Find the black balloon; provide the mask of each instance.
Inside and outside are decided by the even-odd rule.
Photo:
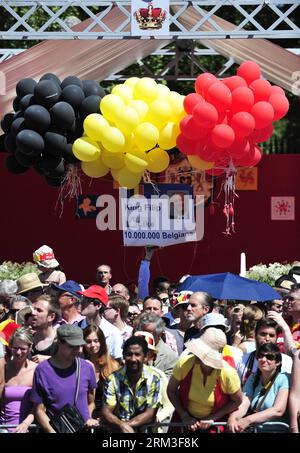
[[[8,171],[14,174],[19,174],[23,173],[28,170],[28,167],[25,167],[19,164],[19,162],[18,162],[13,154],[12,154],[8,156],[6,160],[6,167]]]
[[[49,186],[58,187],[60,187],[62,184],[63,178],[52,178],[48,176],[45,176],[46,182],[47,182]]]
[[[81,104],[79,110],[80,116],[83,120],[87,116],[92,113],[99,113],[100,111],[100,105],[101,97],[97,95],[91,95],[84,99]]]
[[[50,111],[51,113],[52,123],[53,123],[55,127],[62,131],[67,131],[71,129],[73,124],[75,120],[75,114],[74,110],[72,106],[66,102],[61,101],[56,104],[52,107]]]
[[[78,78],[74,76],[68,76],[62,81],[61,86],[62,89],[69,85],[76,85],[80,87],[82,90],[83,86],[82,81]]]
[[[34,130],[43,134],[49,129],[51,122],[51,117],[49,111],[44,107],[40,105],[30,105],[25,111],[24,116],[26,124],[29,128]]]
[[[75,163],[79,162],[79,158],[78,160],[73,153],[72,148],[72,143],[68,143],[65,152],[64,150],[63,156],[65,159],[66,163],[74,164]]]
[[[10,133],[6,135],[4,141],[4,147],[6,151],[13,153],[15,152],[17,148],[16,144],[16,140],[14,136]]]
[[[19,111],[20,107],[20,99],[21,98],[17,97],[13,100],[13,108],[15,112]]]
[[[46,80],[50,80],[57,84],[60,88],[61,81],[60,80],[55,74],[51,73],[47,73],[43,75],[40,79],[40,81]]]
[[[12,124],[11,127],[10,133],[15,137],[20,131],[26,128],[25,123],[25,121],[23,117],[18,117],[20,118],[15,119]]]
[[[81,118],[76,118],[74,123],[73,123],[72,127],[69,132],[68,131],[67,138],[68,142],[72,142],[73,143],[76,139],[81,137],[83,134],[84,129],[83,128],[83,122]]]
[[[61,157],[66,148],[67,144],[67,140],[66,137],[60,134],[52,132],[48,132],[44,135],[45,145],[45,151],[46,153],[56,157]]]
[[[13,117],[13,121],[18,118],[22,118],[24,117],[24,113],[21,111],[19,111],[15,113]]]
[[[93,95],[96,95],[101,97],[101,98],[105,95],[105,91],[99,84],[99,83],[93,80],[83,80],[82,82],[83,86],[83,90],[85,94],[86,97]]]
[[[36,85],[37,85],[36,81],[31,78],[24,78],[19,81],[16,87],[16,92],[18,97],[19,96],[21,98],[26,95],[28,94],[32,94],[34,91]]]
[[[61,97],[60,100],[68,103],[73,107],[75,111],[77,111],[82,102],[85,97],[85,95],[82,89],[77,85],[69,85],[62,89]]]
[[[25,167],[30,167],[37,164],[39,161],[40,157],[38,156],[29,156],[24,154],[19,150],[17,150],[14,155],[19,164]]]
[[[4,143],[6,136],[7,135],[3,134],[0,137],[0,152],[4,152],[6,151],[5,148]]]
[[[58,166],[52,170],[46,173],[46,177],[47,176],[51,178],[59,178],[64,177],[65,173],[65,164],[63,159],[62,158]]]
[[[30,94],[26,95],[20,99],[19,106],[20,109],[23,113],[26,109],[26,108],[33,104],[35,104],[35,98],[33,94]]]
[[[58,167],[61,162],[61,158],[60,157],[56,157],[46,154],[45,153],[42,158],[39,165],[40,165],[40,167],[44,172],[46,174],[52,171],[56,168]]]
[[[44,145],[45,147],[44,141],[42,136],[36,132],[28,129],[24,129],[18,133],[16,139],[17,147],[25,154],[31,156],[36,156],[40,154],[44,151]]]
[[[40,104],[48,108],[49,108],[55,104],[59,100],[61,93],[61,89],[56,83],[51,80],[41,80],[36,86],[34,90],[34,95],[38,102]]]
[[[10,130],[11,125],[14,119],[14,114],[12,113],[8,113],[2,118],[1,123],[1,127],[4,133],[8,133]]]

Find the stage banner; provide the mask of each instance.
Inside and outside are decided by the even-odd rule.
[[[131,0],[131,35],[134,36],[169,36],[169,0],[155,0],[151,1],[145,0]]]
[[[192,187],[185,184],[142,184],[142,193],[136,194],[123,188],[119,190],[123,235],[123,241],[125,246],[141,246],[148,245],[167,246],[187,242],[199,240],[203,237],[204,220],[203,215],[203,201],[196,210],[195,215],[193,192]]]

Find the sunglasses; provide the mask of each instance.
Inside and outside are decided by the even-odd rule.
[[[270,361],[272,361],[276,359],[276,356],[274,354],[270,353],[258,353],[257,355],[257,359],[260,359],[265,358]]]
[[[136,317],[140,314],[132,312],[130,313],[129,311],[128,316],[129,317]]]

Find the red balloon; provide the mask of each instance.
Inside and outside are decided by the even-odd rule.
[[[220,155],[221,151],[222,153],[224,151],[219,148],[217,148],[214,144],[212,147],[211,142],[209,142],[203,147],[198,149],[197,155],[203,160],[210,162],[212,162],[218,159]]]
[[[214,83],[208,88],[207,95],[207,100],[216,107],[217,110],[221,112],[230,108],[232,103],[232,97],[230,89],[225,85],[221,82],[219,81],[215,83]]]
[[[218,120],[218,112],[215,107],[211,104],[207,102],[197,104],[194,108],[193,113],[193,117],[195,121],[200,127],[208,129],[214,127]]]
[[[232,77],[225,78],[222,80],[225,85],[232,91],[240,87],[247,87],[247,83],[246,82],[242,77],[238,76],[230,76]]]
[[[275,93],[270,96],[269,101],[269,102],[272,106],[274,110],[274,121],[276,121],[284,117],[288,111],[289,109],[289,103],[286,97]]]
[[[186,115],[180,122],[179,126],[182,133],[188,138],[192,140],[196,140],[201,137],[203,137],[207,135],[207,129],[201,128],[194,120],[192,115]]]
[[[243,157],[248,153],[250,149],[250,145],[247,139],[245,138],[240,139],[240,138],[235,140],[231,147],[227,150],[231,157],[239,159]]]
[[[251,113],[255,120],[255,129],[259,130],[263,129],[271,124],[274,118],[274,110],[271,104],[267,102],[264,101],[260,101],[262,102],[255,103],[251,110]]]
[[[176,145],[179,150],[184,154],[189,155],[193,155],[197,154],[198,141],[191,140],[186,137],[182,134],[178,134],[176,141]]]
[[[218,176],[223,174],[225,170],[217,168],[211,168],[213,169],[205,170],[205,172],[206,174],[214,176]]]
[[[281,87],[277,86],[273,85],[275,86],[271,86],[271,91],[270,95],[273,94],[280,94],[284,96],[285,96],[285,92]]]
[[[250,140],[256,143],[261,143],[267,140],[272,136],[274,128],[272,123],[270,125],[263,129],[259,130],[254,130],[254,132],[249,136],[249,140]]]
[[[252,82],[257,79],[260,78],[261,74],[260,68],[258,64],[253,61],[244,61],[239,67],[237,71],[237,75],[245,79],[249,86]]]
[[[240,87],[235,89],[232,93],[232,112],[235,113],[241,111],[245,112],[249,112],[254,104],[254,95],[250,88],[246,87]]]
[[[271,93],[271,85],[267,80],[261,79],[257,79],[252,82],[249,87],[253,92],[254,94],[255,102],[264,101],[268,101],[269,98]]]
[[[204,95],[206,92],[206,90],[210,84],[215,82],[217,79],[213,74],[209,73],[202,73],[202,74],[198,76],[195,82],[195,90],[197,94]]]
[[[235,139],[235,134],[233,128],[225,124],[218,124],[212,129],[211,134],[211,140],[217,147],[222,148],[227,148],[231,146]]]
[[[253,117],[250,113],[246,112],[239,112],[235,114],[234,114],[231,120],[231,126],[233,129],[237,137],[241,138],[244,137],[248,137],[254,130],[255,125],[255,121]]]
[[[184,98],[183,105],[186,112],[186,113],[191,114],[192,114],[193,108],[200,102],[204,102],[204,100],[202,96],[196,93],[190,93]]]
[[[261,159],[262,155],[262,153],[259,147],[255,145],[251,145],[249,151],[243,158],[239,159],[234,159],[234,161],[235,165],[243,167],[252,167],[258,164]]]

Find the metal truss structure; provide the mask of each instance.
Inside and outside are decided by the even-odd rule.
[[[132,34],[130,29],[131,15],[131,2],[127,0],[110,1],[100,0],[0,0],[0,17],[8,17],[0,33],[0,40],[44,40],[77,39],[115,39],[138,38]],[[300,0],[208,0],[186,1],[170,0],[170,8],[169,15],[170,31],[167,37],[173,39],[216,39],[239,38],[294,39],[300,36],[299,21],[297,25],[296,17],[299,12]],[[82,13],[89,22],[83,30],[75,31],[63,20],[70,14],[74,15],[74,11]],[[180,19],[188,8],[194,10],[199,19],[193,27],[185,27]],[[114,25],[107,25],[105,18],[112,14],[113,8],[117,8],[124,17],[123,23]],[[235,24],[230,30],[215,20],[215,15],[224,19],[233,18]],[[162,39],[167,36],[158,35],[137,37],[144,39]],[[34,19],[37,17],[43,18],[42,22]]]

